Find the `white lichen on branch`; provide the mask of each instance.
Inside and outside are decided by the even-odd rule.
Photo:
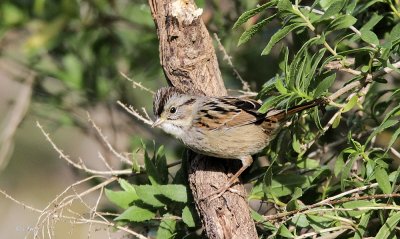
[[[178,21],[187,25],[191,24],[194,20],[198,19],[202,14],[203,13],[203,9],[201,8],[197,8],[191,1],[187,0],[176,0],[171,3],[171,13]]]

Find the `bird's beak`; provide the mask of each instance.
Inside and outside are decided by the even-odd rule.
[[[152,124],[152,128],[157,127],[163,123],[164,121],[165,120],[161,118],[157,118],[155,122]]]

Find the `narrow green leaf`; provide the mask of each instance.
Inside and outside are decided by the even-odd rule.
[[[167,184],[168,182],[168,173],[167,160],[165,154],[164,146],[163,145],[158,148],[157,152],[153,158],[154,163],[155,161],[155,166],[158,173],[158,179],[161,185],[162,184]]]
[[[335,118],[333,123],[332,126],[333,129],[337,128],[339,126],[341,119],[341,114],[338,114]]]
[[[144,158],[145,167],[147,175],[147,176],[152,185],[157,185],[161,183],[161,181],[159,173],[154,163],[148,155],[146,150],[145,149]]]
[[[176,185],[170,184],[168,185],[159,185],[158,188],[161,194],[170,199],[177,202],[183,202],[183,203],[187,202],[187,191],[185,186],[183,185]]]
[[[271,38],[267,45],[262,52],[261,55],[268,55],[272,49],[274,45],[284,38],[286,36],[292,31],[298,28],[306,26],[305,25],[305,23],[296,23],[289,25],[282,28],[275,33]]]
[[[301,145],[298,139],[297,140],[296,134],[293,134],[292,144],[292,148],[293,148],[295,152],[300,153],[301,153]]]
[[[391,42],[398,41],[396,40],[400,39],[400,23],[397,23],[397,25],[395,25],[390,33],[390,37],[389,37]]]
[[[305,89],[308,89],[310,85],[310,82],[315,78],[316,72],[321,61],[326,51],[326,48],[322,48],[316,53],[314,55],[311,61],[312,62],[310,71],[308,73],[308,77],[306,77],[303,83]]]
[[[357,22],[357,19],[350,15],[342,15],[336,18],[329,24],[328,29],[332,31],[334,30],[338,30],[347,28],[353,25]]]
[[[126,180],[121,178],[117,180],[119,181],[118,182],[123,189],[128,192],[134,192],[136,194],[135,190],[132,184],[131,184]]]
[[[160,193],[156,185],[139,185],[134,187],[136,191],[136,192],[140,199],[143,203],[157,207],[162,207],[166,205],[160,201],[160,200],[156,198],[156,195],[159,195]]]
[[[338,156],[335,163],[334,170],[334,175],[337,177],[342,171],[345,164],[344,160],[343,156],[344,158],[344,151],[342,151]]]
[[[387,148],[385,153],[387,153],[398,138],[400,134],[400,126],[392,135],[390,140],[387,146]]]
[[[275,86],[279,93],[282,94],[282,95],[287,93],[287,90],[284,85],[281,79],[282,78],[277,78],[275,82]]]
[[[290,238],[294,238],[294,236],[283,223],[279,228],[278,231],[278,235],[282,236],[283,237]]]
[[[170,219],[171,215],[169,214],[165,214],[162,219],[157,231],[157,239],[170,239],[175,238],[176,230],[176,221],[172,219]]]
[[[292,3],[288,0],[282,0],[278,1],[277,7],[279,12],[288,11],[288,12],[293,11],[293,7]]]
[[[261,113],[265,113],[269,110],[277,103],[283,100],[287,96],[283,95],[280,95],[276,96],[272,96],[267,99],[263,104],[258,111]]]
[[[253,9],[247,11],[242,14],[235,23],[233,27],[233,29],[234,29],[241,25],[251,18],[252,17],[261,12],[267,8],[272,6],[276,4],[276,1],[271,1]]]
[[[139,207],[135,205],[130,207],[126,210],[120,215],[114,220],[127,220],[135,222],[140,222],[149,220],[154,218],[156,214],[150,210],[143,208]]]
[[[324,20],[329,18],[335,15],[341,11],[344,5],[345,1],[343,0],[337,0],[339,1],[334,1],[328,8],[325,12],[321,17],[320,20]]]
[[[352,201],[341,204],[341,208],[349,209],[353,209],[354,210],[344,211],[341,213],[341,215],[349,217],[356,217],[361,215],[365,213],[369,210],[367,209],[365,209],[361,210],[361,208],[367,207],[371,207],[376,206],[376,203],[372,201],[364,200],[358,200],[356,201]]]
[[[257,222],[262,225],[267,229],[273,232],[277,231],[277,228],[272,223],[265,221],[265,220],[262,215],[261,215],[252,209],[250,208],[252,218]]]
[[[375,238],[390,238],[390,235],[393,235],[394,231],[395,233],[395,228],[398,224],[400,220],[400,212],[398,212],[390,216],[380,229],[376,235]]]
[[[353,238],[354,239],[360,239],[364,238],[364,234],[366,230],[368,227],[368,223],[370,219],[371,215],[374,212],[370,211],[362,215],[359,223],[357,227],[356,228],[355,234]]]
[[[315,98],[320,96],[327,90],[328,90],[331,85],[332,85],[336,78],[336,74],[335,73],[333,74],[328,76],[320,82],[316,88],[315,93],[314,91],[314,96]]]
[[[383,121],[382,124],[377,127],[369,136],[366,141],[366,143],[370,142],[371,139],[388,128],[389,128],[399,123],[399,121],[398,120],[390,119],[389,120]]]
[[[341,178],[341,190],[344,191],[345,189],[345,181],[349,176],[354,163],[357,158],[358,153],[351,153],[349,157],[350,159],[346,164],[343,169],[342,171]]]
[[[365,30],[360,30],[361,35],[361,39],[366,42],[372,44],[379,45],[379,40],[376,34],[373,32],[369,30],[367,30],[363,29]]]
[[[375,169],[375,176],[378,183],[380,189],[386,194],[390,194],[391,192],[391,186],[390,184],[388,175],[385,169],[378,165],[377,165]]]
[[[182,212],[182,219],[185,224],[189,227],[195,227],[195,223],[194,218],[191,211],[188,206],[185,206],[185,207]]]
[[[354,95],[348,102],[344,107],[342,110],[342,113],[344,113],[350,110],[355,106],[358,101],[358,96],[356,95]]]
[[[136,193],[132,192],[122,191],[114,191],[107,189],[105,189],[105,194],[109,201],[124,209],[128,208],[130,203],[134,201],[139,199],[139,198]]]
[[[268,23],[277,15],[275,14],[271,16],[265,19],[264,19],[256,24],[255,24],[248,29],[241,35],[239,39],[238,46],[239,46],[251,39],[254,35]]]

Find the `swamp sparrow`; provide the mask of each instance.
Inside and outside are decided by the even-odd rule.
[[[258,153],[266,147],[286,120],[288,116],[312,107],[321,105],[327,102],[323,99],[318,99],[284,110],[271,109],[264,113],[257,112],[261,105],[255,100],[226,96],[222,97],[212,97],[193,92],[191,93],[185,93],[178,89],[173,87],[165,87],[158,90],[154,98],[153,104],[153,108],[156,119],[152,127],[160,127],[166,132],[181,140],[187,147],[200,154],[219,158],[234,159],[240,159],[242,162],[242,166],[230,179],[226,185],[215,192],[217,198],[229,188],[246,168],[250,166],[253,160],[251,155]]]

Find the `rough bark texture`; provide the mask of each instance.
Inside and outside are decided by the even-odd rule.
[[[183,90],[196,89],[201,91],[208,95],[220,96],[227,94],[220,72],[216,56],[209,33],[201,19],[201,13],[192,0],[149,0],[152,15],[155,22],[160,43],[160,60],[166,76],[170,84]],[[197,209],[208,237],[221,239],[238,238],[257,238],[255,226],[250,214],[249,207],[245,196],[245,190],[242,184],[238,184],[232,188],[236,191],[235,193],[227,191],[221,197],[211,201],[209,199],[199,200],[227,183],[229,178],[238,168],[240,161],[236,160],[226,160],[213,158],[192,154],[189,158],[189,182],[195,201]]]

